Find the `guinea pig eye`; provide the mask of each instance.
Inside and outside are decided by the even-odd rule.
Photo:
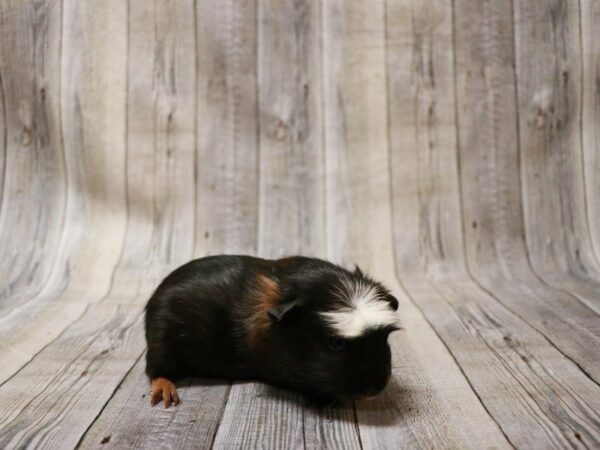
[[[344,340],[337,338],[331,338],[329,341],[329,346],[331,350],[338,352],[344,351],[346,347],[346,343]]]

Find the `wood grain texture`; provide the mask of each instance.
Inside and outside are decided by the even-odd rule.
[[[440,340],[395,279],[391,220],[388,133],[387,74],[384,27],[380,24],[386,17],[383,3],[365,5],[360,2],[335,2],[325,14],[325,77],[328,190],[328,235],[329,256],[344,263],[355,261],[375,276],[385,280],[399,298],[402,323],[405,329],[391,337],[394,354],[393,379],[382,397],[372,403],[356,404],[356,410],[362,445],[367,448],[425,447],[446,448],[479,448],[492,440],[498,447],[510,447],[500,430],[481,405]],[[406,18],[399,3],[391,7],[392,20]],[[349,234],[342,239],[338,236],[340,228]]]
[[[0,435],[3,447],[39,446],[44,447],[74,447],[99,413],[125,375],[142,353],[144,346],[142,320],[142,308],[155,285],[167,271],[192,256],[193,209],[179,207],[189,204],[190,190],[183,187],[193,183],[193,153],[190,148],[174,146],[169,157],[165,143],[171,133],[165,131],[166,141],[160,141],[161,133],[144,133],[141,125],[149,107],[161,125],[169,122],[168,112],[145,103],[149,97],[135,95],[135,86],[129,83],[129,105],[126,135],[128,146],[126,170],[119,174],[127,183],[128,218],[120,256],[110,279],[110,289],[100,300],[89,304],[82,315],[36,355],[35,359],[1,386],[7,402],[1,414],[2,420]],[[110,19],[126,19],[118,28],[126,32],[127,11],[123,7],[121,15],[107,15],[123,3],[104,4],[95,9],[79,9],[80,3],[68,5],[73,7],[65,17],[94,17],[94,25],[103,17],[108,21],[97,29],[105,34],[110,28]],[[156,155],[142,177],[138,169],[147,164],[147,148],[156,148]],[[164,83],[149,81],[159,101]],[[152,70],[146,75],[148,80],[160,80],[161,72]],[[105,218],[101,208],[93,218],[100,226]],[[93,90],[82,96],[82,103],[94,101]],[[188,114],[182,114],[182,130],[187,119],[191,130],[194,125]],[[169,170],[177,174],[170,183],[163,183]],[[109,190],[114,185],[103,181],[101,185]],[[109,59],[102,58],[90,63],[102,64]],[[155,187],[159,182],[165,184],[159,191]],[[88,177],[83,180],[91,184],[95,179]],[[128,45],[136,45],[135,36]],[[87,241],[91,247],[99,242]],[[102,189],[96,188],[99,194],[102,200]],[[116,204],[108,199],[107,206]],[[173,235],[184,238],[174,240]],[[185,112],[185,102],[180,107]],[[110,153],[106,150],[99,155]]]
[[[376,0],[371,2],[331,0],[182,0],[82,2],[73,0],[0,0],[0,399],[0,447],[5,448],[402,448],[600,448],[600,305],[599,138],[600,8],[597,1]],[[402,330],[392,335],[393,377],[383,394],[373,400],[319,410],[307,407],[300,395],[257,383],[225,383],[214,380],[187,380],[178,386],[183,403],[168,410],[150,407],[144,365],[143,308],[153,288],[171,269],[192,258],[217,253],[246,253],[273,258],[296,253],[325,257],[348,266],[355,263],[388,285],[399,299]]]
[[[539,8],[533,8],[526,2],[515,2],[516,67],[518,75],[519,120],[524,208],[532,264],[544,279],[554,285],[564,286],[592,308],[598,308],[598,286],[596,278],[598,267],[589,232],[582,160],[582,47],[580,5],[576,2],[563,2],[547,1]]]
[[[323,217],[324,213],[322,154],[320,50],[320,10],[318,2],[274,1],[259,1],[257,5],[258,17],[258,71],[260,124],[259,155],[259,205],[258,252],[261,257],[275,258],[292,254],[321,255],[324,247]],[[234,383],[214,444],[215,448],[299,448],[305,445],[319,447],[322,437],[320,433],[327,428],[321,415],[311,410],[304,410],[300,396],[258,383]],[[343,439],[357,439],[354,427],[334,427]],[[308,419],[311,424],[307,429],[303,422]]]
[[[65,164],[62,145],[60,108],[61,84],[60,76],[62,17],[61,3],[45,2],[39,4],[4,1],[0,7],[3,12],[0,16],[0,56],[3,121],[3,159],[5,163],[2,184],[3,200],[0,212],[0,245],[4,251],[0,267],[3,283],[0,293],[0,314],[5,315],[12,306],[19,306],[37,296],[50,276],[61,237],[66,199]],[[22,239],[14,239],[17,229]]]
[[[578,445],[579,438],[594,446],[598,440],[597,429],[587,426],[597,420],[593,407],[580,404],[582,399],[570,393],[586,390],[589,395],[596,395],[597,386],[527,322],[514,313],[514,309],[529,317],[552,323],[549,329],[564,321],[559,311],[552,311],[543,295],[551,295],[554,309],[560,297],[530,273],[521,240],[519,211],[507,207],[519,194],[518,183],[511,180],[518,152],[515,117],[514,74],[510,63],[512,58],[510,6],[477,2],[456,2],[457,13],[456,40],[457,117],[454,117],[452,87],[445,76],[452,73],[446,50],[452,17],[449,10],[440,6],[437,10],[418,8],[389,17],[411,17],[415,36],[412,43],[403,35],[393,35],[401,49],[387,45],[402,58],[412,57],[414,72],[404,77],[400,67],[411,67],[401,60],[390,65],[392,172],[395,176],[394,194],[395,218],[402,232],[396,236],[400,274],[406,287],[461,367],[488,413],[494,418],[510,443],[520,448]],[[439,138],[453,120],[469,124],[478,123],[477,127],[460,127],[458,139]],[[564,329],[549,332],[552,337],[586,340],[586,333],[564,333]],[[415,270],[411,258],[419,244],[420,270]],[[591,326],[595,317],[579,314],[580,321]],[[573,298],[574,305],[565,306],[565,311],[576,312],[579,305]],[[461,202],[457,173],[460,169],[463,189]],[[461,229],[461,209],[464,209],[465,237]],[[464,257],[463,242],[473,264],[468,264]],[[592,365],[593,356],[588,353],[582,359]],[[475,16],[487,18],[479,23],[469,19]],[[559,381],[554,378],[553,373],[564,374]],[[406,92],[406,86],[414,86],[414,92]],[[456,143],[460,143],[460,157],[456,152]],[[548,392],[562,392],[557,398]],[[432,16],[438,27],[431,28]],[[411,29],[409,24],[395,29]],[[574,341],[570,349],[578,350]],[[387,59],[396,62],[397,55]]]
[[[196,234],[197,248],[203,250],[197,254],[235,253],[257,253],[258,215],[257,209],[258,195],[258,104],[256,48],[257,44],[257,1],[225,0],[201,0],[196,2],[197,58],[198,73],[197,80],[198,99],[196,132],[197,136],[197,213]]]
[[[600,45],[597,39],[594,39],[594,32],[600,25],[600,5],[597,1],[589,0],[582,0],[580,4],[582,57],[582,133],[583,161],[585,184],[586,205],[588,209],[588,215],[589,227],[597,260],[600,254],[600,225],[599,221],[600,213],[598,203],[595,199],[599,198],[600,188],[600,133]]]
[[[228,383],[224,384],[217,381],[197,380],[186,380],[177,386],[178,393],[185,399],[177,408],[165,409],[159,407],[151,408],[149,404],[149,394],[150,386],[145,371],[145,360],[142,356],[131,371],[119,386],[111,400],[85,435],[81,442],[79,448],[148,448],[205,448],[210,447],[219,422],[222,407],[227,398]]]
[[[117,23],[126,16],[119,16],[117,9],[112,10],[113,22],[106,23],[107,8],[87,8],[83,5],[65,2],[62,9],[62,50],[69,52],[69,57],[64,59],[60,82],[59,103],[63,106],[58,114],[64,124],[59,130],[63,144],[51,150],[62,155],[67,173],[64,177],[67,183],[63,210],[60,219],[63,229],[60,237],[51,236],[57,243],[56,253],[46,251],[44,258],[51,260],[54,269],[43,287],[36,293],[27,292],[28,297],[1,317],[0,333],[3,343],[9,351],[1,353],[7,357],[0,366],[0,380],[6,380],[63,331],[66,326],[82,314],[88,305],[101,298],[107,292],[112,272],[119,254],[125,230],[125,180],[117,181],[114,174],[122,174],[125,166],[125,139],[123,134],[104,135],[101,129],[114,126],[115,132],[124,131],[125,70],[114,73],[101,61],[106,61],[106,45],[105,29],[98,33],[87,27],[90,36],[100,39],[94,49],[81,45],[82,28],[92,19],[104,24]],[[125,40],[113,34],[112,49],[113,63],[118,64],[125,62]],[[40,209],[55,207],[52,191],[44,188],[40,194],[45,199]],[[111,88],[103,100],[96,100],[98,89],[110,79]],[[95,99],[84,105],[82,98]],[[22,327],[25,320],[29,327]],[[71,275],[77,271],[77,278]]]

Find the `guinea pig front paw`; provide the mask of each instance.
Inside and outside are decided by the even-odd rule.
[[[152,383],[151,394],[151,406],[156,405],[160,401],[161,395],[163,400],[165,408],[169,408],[172,401],[174,405],[178,405],[180,401],[179,397],[174,384],[169,380],[165,378],[159,377],[159,378],[152,379],[151,385]]]

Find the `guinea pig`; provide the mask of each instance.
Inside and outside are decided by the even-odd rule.
[[[173,271],[158,287],[148,302],[145,313],[145,330],[148,347],[146,355],[146,372],[151,381],[151,405],[156,404],[162,398],[166,407],[180,402],[174,383],[179,378],[192,376],[233,380],[258,380],[302,393],[311,403],[318,404],[372,397],[384,389],[391,375],[391,351],[387,340],[390,333],[398,328],[397,315],[398,301],[382,284],[364,275],[358,267],[353,272],[319,259],[297,256],[274,260],[245,256],[219,255],[194,260]]]

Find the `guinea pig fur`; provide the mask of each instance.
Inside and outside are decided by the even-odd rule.
[[[247,256],[219,255],[194,260],[176,269],[159,285],[146,306],[145,327],[148,348],[146,356],[146,372],[152,382],[151,404],[163,398],[166,407],[179,401],[173,380],[192,376],[233,380],[253,379],[300,392],[316,403],[373,396],[383,390],[391,375],[391,351],[387,341],[389,333],[397,329],[397,314],[398,302],[383,285],[363,274],[358,267],[353,272],[323,260],[299,256],[270,260]]]

